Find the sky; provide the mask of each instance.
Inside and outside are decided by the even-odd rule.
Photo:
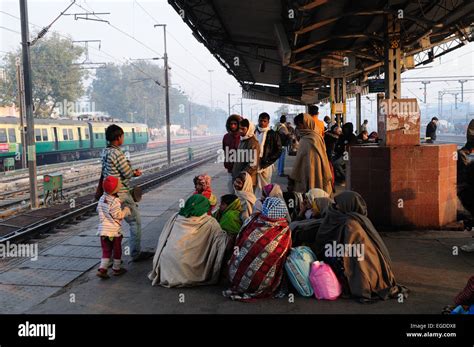
[[[66,13],[78,13],[90,11],[111,13],[100,17],[110,22],[113,26],[98,21],[75,20],[73,16],[62,16],[51,29],[63,35],[69,35],[75,40],[102,40],[100,50],[97,44],[90,44],[89,57],[92,62],[109,62],[124,63],[129,59],[163,57],[163,28],[154,28],[154,24],[167,24],[167,47],[173,85],[177,85],[189,95],[194,102],[211,105],[211,80],[212,82],[212,105],[227,110],[227,93],[233,94],[230,104],[235,105],[234,111],[240,114],[240,85],[225,70],[209,52],[206,47],[198,42],[193,36],[191,31],[174,9],[164,0],[78,0]],[[425,67],[405,72],[401,78],[411,77],[474,76],[474,44],[471,43],[446,55]],[[19,0],[0,0],[0,56],[18,47],[20,40],[20,21],[12,16],[19,17]],[[37,30],[47,25],[70,4],[70,0],[28,0],[30,31]],[[252,112],[255,118],[258,113],[265,111],[272,116],[280,104],[243,99],[244,115],[249,116]],[[439,91],[445,89],[459,89],[459,82],[432,83],[428,85],[427,98],[429,106],[437,107]],[[422,104],[423,92],[421,83],[403,83],[402,88],[402,96],[419,98]],[[371,102],[363,97],[362,108],[363,117],[369,118],[369,123],[375,124],[375,107],[371,107]],[[351,102],[348,120],[355,119],[355,102]],[[469,81],[463,85],[465,90],[474,90],[474,81]],[[466,93],[463,101],[474,101],[474,93]],[[454,97],[447,94],[444,98],[445,103],[454,102]],[[320,114],[327,115],[328,107],[323,107]],[[474,112],[474,105],[469,111]],[[370,95],[372,99],[376,96]]]

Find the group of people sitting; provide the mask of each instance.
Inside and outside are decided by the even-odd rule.
[[[303,245],[310,247],[319,259],[328,262],[334,270],[344,290],[344,294],[365,301],[395,297],[398,293],[406,294],[406,290],[397,284],[392,269],[389,253],[380,236],[368,218],[365,202],[357,192],[346,191],[336,195],[333,200],[324,190],[314,188],[304,194],[283,192],[278,184],[269,184],[264,187],[261,198],[254,196],[250,175],[244,171],[235,181],[233,194],[223,195],[215,211],[211,211],[213,196],[210,186],[203,187],[198,183],[195,192],[180,210],[169,219],[161,233],[153,262],[153,269],[148,276],[152,284],[167,287],[178,287],[217,284],[223,278],[227,279],[228,289],[223,292],[224,296],[237,300],[245,301],[288,294],[283,290],[287,287],[284,265],[291,248]],[[334,243],[346,244],[364,244],[365,255],[363,260],[350,256],[327,255],[326,248]],[[199,176],[194,182],[210,182],[210,176]]]

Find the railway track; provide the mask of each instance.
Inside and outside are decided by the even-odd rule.
[[[89,165],[93,165],[100,162],[100,158],[93,158],[89,159],[79,160],[65,163],[46,164],[37,167],[37,176],[42,176],[46,174],[50,174],[59,171],[57,170],[72,169]],[[14,182],[23,179],[27,179],[29,174],[27,169],[20,169],[12,171],[0,172],[0,184]],[[166,153],[166,147],[158,147],[147,149],[143,151],[130,152],[130,159],[132,159],[144,155],[162,153]],[[216,140],[218,138],[208,138],[206,139],[200,139],[194,140],[191,144],[193,146]],[[184,148],[190,147],[190,143],[179,144],[173,144],[173,149]]]
[[[70,186],[72,182],[82,181],[88,178],[96,179],[100,172],[101,163],[98,159],[91,163],[84,163],[83,166],[77,166],[73,168],[65,169],[63,177],[63,184],[65,188]],[[10,204],[15,203],[15,201],[21,201],[23,195],[29,195],[29,183],[27,179],[20,181],[17,179],[18,182],[14,184],[9,183],[2,187],[2,192],[0,192],[0,208],[4,208]],[[161,165],[163,160],[166,159],[166,151],[155,151],[146,153],[142,152],[131,159],[132,165],[143,170],[148,169],[156,165]],[[187,148],[179,148],[172,151],[173,159],[180,159],[187,154]],[[204,148],[209,148],[209,142],[202,145],[194,147],[194,152],[198,153]],[[42,194],[43,186],[42,188],[43,177],[39,175],[38,180],[39,186],[38,186],[40,194]],[[7,198],[14,201],[6,202]],[[1,203],[2,199],[5,203]]]
[[[0,222],[0,243],[13,242],[18,242],[52,230],[76,219],[81,216],[89,214],[95,211],[97,203],[94,199],[94,193],[89,194],[76,198],[73,206],[68,202],[48,207],[26,212],[7,219]],[[213,150],[190,162],[183,163],[173,166],[161,171],[147,174],[136,179],[132,182],[132,187],[139,186],[145,192],[165,181],[184,173],[193,168],[216,159],[217,155]]]
[[[63,197],[62,201],[67,201],[72,198],[76,199],[82,195],[88,193],[95,191],[97,185],[97,181],[100,174],[100,163],[94,168],[90,168],[84,173],[73,177],[69,179],[65,179],[62,193]],[[17,196],[8,200],[4,200],[0,205],[0,208],[4,210],[0,212],[0,218],[6,218],[18,213],[29,208],[27,201],[29,193],[29,187],[24,187],[23,189],[12,192],[7,192],[3,194],[15,193]],[[140,167],[144,174],[151,174],[167,167],[166,152],[163,155],[143,158],[139,161],[133,163],[134,167]],[[207,144],[194,149],[194,155],[197,157],[212,156],[214,153],[215,143]],[[172,161],[173,165],[179,164],[188,161],[188,154],[186,148],[181,148],[173,151]],[[41,186],[39,193],[40,204],[45,206],[45,196]],[[23,196],[19,197],[20,193]]]

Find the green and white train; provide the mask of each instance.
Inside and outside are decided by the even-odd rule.
[[[112,124],[116,124],[123,128],[125,134],[124,145],[129,151],[137,151],[146,149],[149,140],[147,125],[135,123],[79,121],[71,120],[39,119],[35,119],[35,135],[37,160],[39,165],[47,163],[62,162],[97,157],[106,146],[105,129]],[[16,168],[20,167],[22,150],[19,118],[12,117],[0,117],[0,168],[3,169],[6,157],[14,159]]]

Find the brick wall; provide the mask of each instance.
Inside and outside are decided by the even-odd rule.
[[[356,146],[350,148],[350,162],[348,168],[348,188],[358,192],[362,195],[368,204],[369,216],[376,225],[385,226],[400,226],[412,228],[440,228],[444,225],[456,220],[456,144],[438,145],[398,146],[387,147],[383,146],[372,146],[368,147]]]

